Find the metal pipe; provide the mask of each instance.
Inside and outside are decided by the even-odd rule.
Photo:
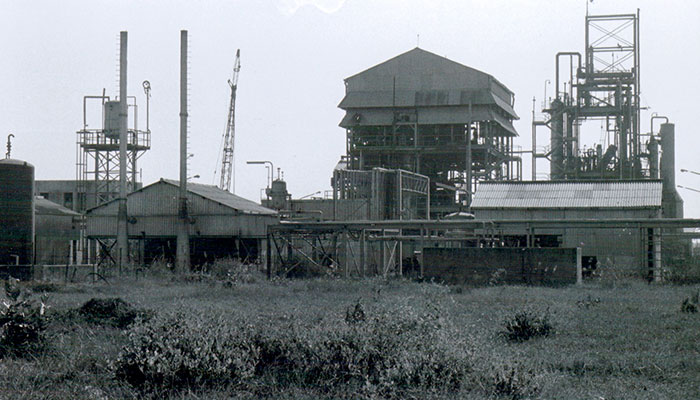
[[[653,137],[654,131],[653,127],[654,125],[654,120],[657,119],[663,119],[665,123],[669,123],[669,121],[668,117],[664,116],[660,116],[655,113],[653,113],[651,118],[650,121],[650,135],[652,135]]]
[[[188,116],[187,109],[187,64],[188,34],[187,30],[181,30],[180,66],[180,173],[178,211],[179,220],[177,236],[177,249],[176,272],[181,274],[189,272],[190,262],[189,235],[189,222],[187,206],[187,123]]]
[[[273,180],[274,166],[272,162],[270,161],[264,160],[266,161],[246,161],[247,164],[262,165],[269,164],[269,170],[268,177],[267,188],[270,188],[272,180]]]
[[[125,30],[120,33],[120,101],[119,105],[120,109],[119,118],[120,123],[119,142],[119,198],[117,236],[117,249],[119,257],[119,266],[126,266],[128,263],[128,235],[127,231],[128,227],[127,196],[127,169],[128,113],[127,82],[127,46],[128,34]]]
[[[569,56],[571,57],[576,56],[578,61],[578,67],[577,71],[581,70],[581,54],[577,52],[558,52],[556,55],[556,61],[555,66],[556,70],[555,89],[555,98],[559,98],[559,60],[560,56]],[[573,86],[573,81],[571,83]]]
[[[149,120],[149,112],[150,94],[151,88],[150,83],[148,80],[144,80],[142,84],[145,93],[146,99],[146,131],[150,133]]]
[[[87,130],[86,114],[87,116],[86,103],[87,99],[100,99],[102,100],[102,104],[104,104],[104,99],[110,100],[110,97],[105,95],[101,95],[103,96],[84,96],[83,99],[83,121],[84,125],[83,130]]]

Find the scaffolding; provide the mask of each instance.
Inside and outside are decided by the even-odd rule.
[[[514,110],[514,94],[504,85],[490,75],[417,48],[346,79],[346,94],[339,107],[347,113],[339,125],[346,129],[346,162],[348,170],[369,170],[380,168],[410,171],[430,178],[430,218],[437,218],[467,208],[478,182],[493,180],[521,180],[522,166],[519,152],[514,150],[513,139],[518,135],[511,122],[518,117]]]
[[[654,146],[653,133],[642,134],[640,127],[640,102],[639,13],[631,14],[586,16],[584,56],[577,52],[560,52],[556,54],[555,96],[543,111],[548,117],[541,121],[534,120],[534,100],[533,105],[532,141],[533,147],[533,181],[537,176],[537,158],[547,158],[550,164],[549,178],[553,180],[572,179],[627,179],[654,178],[653,170],[656,162],[653,152],[644,146]],[[592,120],[600,122],[600,142],[586,148],[582,135],[582,123]],[[548,128],[550,135],[549,147],[537,147],[537,130],[542,127]]]
[[[83,128],[77,132],[76,153],[76,176],[78,197],[77,202],[77,210],[81,212],[117,198],[119,194],[119,182],[120,176],[118,124],[119,100],[112,100],[104,94],[100,96],[84,96],[83,103]],[[151,147],[150,129],[147,122],[145,130],[138,129],[138,109],[135,96],[128,96],[128,107],[131,113],[128,130],[127,157],[127,191],[131,192],[137,189],[139,179],[138,175],[137,160]],[[88,128],[88,101],[100,101],[102,113],[102,127],[98,129]],[[146,93],[147,109],[147,121],[150,92],[150,85],[145,81],[144,88]]]

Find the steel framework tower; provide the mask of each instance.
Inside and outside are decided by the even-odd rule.
[[[240,68],[240,49],[238,49],[236,55],[233,71],[232,79],[228,81],[231,92],[227,124],[224,136],[220,183],[219,187],[226,191],[232,191],[232,185],[235,192],[235,177],[233,177],[234,163],[235,127],[235,108],[237,84]]]
[[[83,96],[83,128],[77,132],[76,167],[76,177],[78,189],[77,210],[83,211],[114,199],[119,195],[120,164],[119,159],[119,111],[120,101],[111,99],[103,93],[101,96]],[[138,109],[135,96],[128,96],[128,108],[131,112],[128,130],[126,175],[127,179],[127,191],[131,192],[136,188],[137,176],[137,161],[150,147],[150,129],[147,122],[146,131],[138,129]],[[97,129],[89,128],[87,105],[89,100],[101,100],[102,114],[102,127]],[[150,94],[150,84],[145,80],[144,84],[147,106],[147,121]]]
[[[655,162],[643,146],[644,135],[640,134],[640,100],[639,15],[633,14],[586,16],[585,39],[585,55],[575,52],[559,52],[556,56],[555,97],[543,111],[549,116],[547,121],[533,121],[533,176],[536,175],[536,158],[547,158],[550,162],[550,179],[636,179],[653,177],[652,170]],[[581,126],[585,120],[598,120],[601,125],[601,142],[585,150],[581,134]],[[545,125],[550,131],[550,144],[548,148],[538,150],[536,144],[537,129]],[[653,146],[654,139],[648,134],[646,146]]]

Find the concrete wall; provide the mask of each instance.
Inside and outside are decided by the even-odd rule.
[[[473,284],[482,285],[492,283],[562,285],[576,283],[577,249],[565,248],[423,248],[423,263],[424,277],[453,284]]]
[[[647,231],[631,228],[626,229],[574,228],[566,229],[538,229],[534,231],[534,235],[560,235],[562,240],[560,246],[570,248],[581,247],[583,257],[596,257],[601,270],[617,274],[638,276],[646,273],[648,268],[646,264],[647,250]],[[596,219],[600,220],[626,218],[633,219],[659,218],[660,209],[591,209],[587,210],[575,209],[528,209],[524,210],[502,209],[473,209],[477,219],[503,220],[522,219],[540,220],[557,219]],[[525,235],[525,232],[512,231],[507,233]]]

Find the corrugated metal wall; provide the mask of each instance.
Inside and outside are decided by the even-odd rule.
[[[274,215],[239,214],[236,210],[221,205],[213,201],[192,193],[188,193],[188,207],[192,223],[190,227],[190,233],[194,235],[214,237],[219,236],[265,237],[267,225],[278,223],[278,217]],[[166,183],[152,186],[143,191],[137,192],[129,195],[127,205],[130,222],[128,226],[129,235],[135,237],[142,236],[144,232],[147,237],[164,236],[176,236],[178,220],[177,201],[178,189]],[[107,237],[116,235],[116,225],[117,203],[114,202],[93,210],[87,214],[87,235],[94,237]]]

